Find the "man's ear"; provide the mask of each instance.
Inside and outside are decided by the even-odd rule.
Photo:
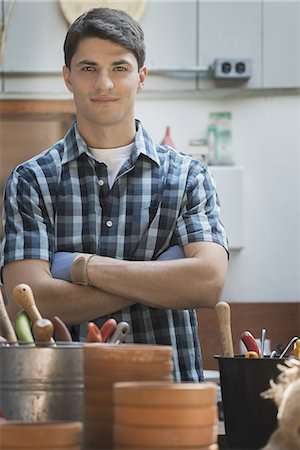
[[[148,73],[148,71],[146,67],[144,65],[139,71],[139,81],[138,88],[137,92],[140,92],[142,89],[143,88],[145,79]]]
[[[66,85],[69,91],[73,93],[73,89],[71,79],[71,73],[69,69],[68,69],[66,65],[64,65],[62,70],[63,72],[63,77]]]

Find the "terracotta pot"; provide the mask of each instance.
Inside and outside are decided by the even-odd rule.
[[[200,407],[204,406],[215,405],[216,401],[216,384],[211,382],[201,383],[186,383],[154,382],[119,382],[114,384],[114,401],[116,405],[156,406],[172,406],[181,407],[185,406],[192,407]]]
[[[217,442],[217,433],[216,426],[200,427],[161,427],[133,426],[121,425],[115,424],[114,431],[114,441],[116,445],[124,444],[127,445],[144,447],[146,446],[154,448],[168,446],[174,447],[174,449],[178,447],[207,446]]]
[[[208,446],[207,446],[185,447],[178,447],[180,446],[172,447],[155,447],[155,450],[219,450],[218,444],[212,444]],[[114,449],[117,450],[153,450],[153,446],[149,447],[142,447],[139,445],[137,446],[115,445]]]
[[[115,417],[114,436],[115,448],[150,449],[164,448],[167,446],[174,449],[180,449],[209,447],[217,443],[217,426],[216,387],[215,383],[172,383],[155,381],[157,382],[120,382],[114,384],[114,399]]]
[[[57,421],[45,422],[35,422],[7,421],[0,424],[1,446],[1,450],[23,450],[28,449],[47,450],[49,449],[54,450],[73,450],[81,448],[82,428],[82,422],[61,422]]]
[[[115,423],[119,424],[140,426],[158,426],[163,427],[192,426],[210,426],[217,423],[217,405],[211,405],[198,408],[196,407],[182,407],[178,408],[174,407],[149,407],[121,406],[115,405],[114,416]]]
[[[113,386],[115,382],[123,381],[142,380],[144,381],[157,380],[173,381],[172,347],[168,346],[149,345],[141,344],[122,344],[118,345],[112,344],[89,343],[84,345],[84,381],[85,385],[84,390],[84,445],[85,449],[109,450],[113,448],[113,428],[114,424],[113,413]]]
[[[125,362],[123,355],[125,354],[129,357],[131,361],[140,362],[168,362],[172,356],[172,347],[170,346],[153,345],[143,344],[122,344],[118,345],[114,344],[89,343],[84,345],[84,351],[85,355],[91,355],[94,360],[100,359],[102,362],[106,360],[111,362],[114,361],[118,362],[121,360]],[[95,349],[102,350],[95,352]],[[88,358],[84,360],[88,362]]]

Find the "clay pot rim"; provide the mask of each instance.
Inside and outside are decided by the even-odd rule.
[[[165,381],[126,381],[122,382],[114,382],[114,390],[140,390],[144,391],[147,390],[151,391],[153,390],[157,391],[161,389],[163,391],[167,390],[174,391],[204,391],[208,389],[212,389],[216,390],[217,386],[216,383],[210,382],[197,383],[189,382],[184,382],[178,383],[170,381],[171,382]]]
[[[40,421],[34,422],[15,420],[0,423],[1,441],[4,447],[11,448],[18,447],[26,442],[27,447],[29,448],[42,450],[44,448],[59,448],[57,447],[66,448],[79,444],[83,430],[83,423],[78,421],[68,422],[70,421]]]

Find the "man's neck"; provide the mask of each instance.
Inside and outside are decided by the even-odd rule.
[[[101,125],[88,126],[84,125],[78,120],[77,124],[79,132],[89,147],[96,148],[113,148],[122,147],[128,145],[134,141],[135,136],[136,132],[135,121],[133,120],[131,125],[124,127],[124,124],[108,126],[99,126]]]

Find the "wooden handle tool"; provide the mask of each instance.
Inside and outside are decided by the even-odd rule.
[[[72,338],[69,330],[65,324],[58,316],[54,316],[53,320],[54,330],[54,337],[56,341],[67,342],[72,342]]]
[[[0,293],[0,327],[1,333],[6,340],[11,343],[17,343],[17,337],[14,329],[7,312],[1,292]]]
[[[36,305],[32,290],[31,290],[30,286],[24,283],[16,285],[13,291],[13,295],[16,301],[21,305],[28,315],[34,327],[35,322],[42,319],[42,317]],[[54,340],[51,336],[50,342],[54,342]]]
[[[30,287],[26,284],[23,283],[18,285],[13,289],[13,295],[14,297],[27,313],[33,323],[40,319],[42,319],[42,317],[36,305],[32,291]]]
[[[36,342],[52,342],[52,338],[54,330],[54,328],[53,324],[50,320],[43,318],[34,322],[32,329]]]
[[[234,353],[232,336],[231,329],[231,313],[229,304],[225,302],[220,302],[216,304],[215,308],[217,316],[219,327],[221,343],[222,351],[223,356],[234,357]]]

